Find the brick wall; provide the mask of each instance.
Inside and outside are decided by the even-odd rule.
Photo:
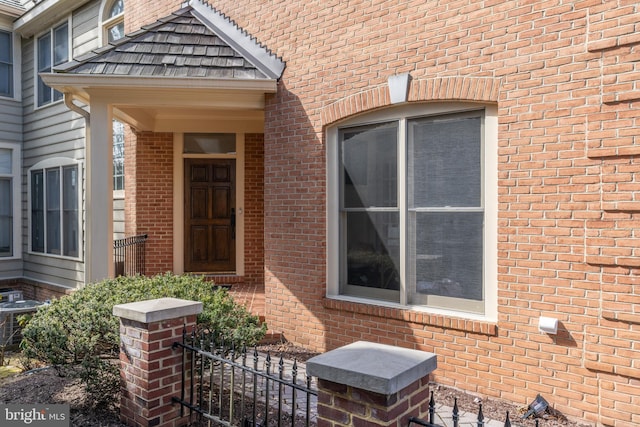
[[[130,33],[138,30],[142,26],[151,24],[157,21],[158,19],[163,18],[180,9],[184,1],[178,0],[154,0],[151,8],[150,3],[145,1],[129,1],[125,2],[125,33]]]
[[[640,365],[638,319],[640,297],[637,231],[639,223],[638,109],[640,105],[637,21],[639,7],[635,1],[457,1],[243,2],[219,0],[212,3],[288,63],[276,96],[267,98],[265,134],[265,268],[267,324],[293,341],[322,350],[363,339],[434,351],[439,356],[436,380],[471,391],[524,403],[540,392],[565,414],[605,425],[630,426],[640,423],[636,409],[640,401]],[[499,183],[498,324],[358,304],[323,300],[326,291],[325,234],[325,128],[340,119],[389,104],[383,88],[389,76],[409,71],[413,77],[412,101],[491,99],[499,108]],[[560,319],[560,334],[554,338],[537,332],[537,317],[548,314]]]
[[[127,235],[148,234],[146,246],[146,274],[150,275],[173,271],[173,133],[140,132],[136,134],[127,133],[125,151],[125,218]]]

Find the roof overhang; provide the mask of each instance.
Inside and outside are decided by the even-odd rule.
[[[56,23],[69,15],[69,11],[75,9],[84,4],[89,2],[89,0],[44,0],[39,2],[30,9],[22,14],[14,23],[14,30],[24,37],[29,37]]]
[[[16,18],[23,14],[24,13],[24,9],[18,8],[7,4],[1,3],[0,4],[0,15],[4,15],[8,16],[12,18]]]
[[[242,120],[260,127],[264,117],[265,94],[276,93],[278,81],[269,79],[258,80],[179,78],[157,77],[105,76],[52,73],[40,74],[44,82],[51,87],[89,106],[97,101],[111,105],[115,117],[140,130],[153,131],[177,131],[199,121],[213,121]]]

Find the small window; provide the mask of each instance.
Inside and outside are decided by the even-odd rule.
[[[19,170],[20,153],[18,149],[7,144],[0,143],[0,258],[11,257],[18,256],[17,252],[19,244],[20,233],[19,232],[20,205],[19,201],[20,193],[20,179]]]
[[[39,74],[52,72],[53,68],[68,61],[69,59],[69,38],[68,23],[66,22],[37,38],[37,52],[36,56],[37,60],[37,105],[42,106],[62,99],[62,94],[46,85]]]
[[[13,81],[13,40],[12,33],[0,30],[0,96],[12,97],[14,96]]]
[[[124,172],[125,163],[124,152],[124,124],[114,119],[113,124],[113,191],[124,190],[124,181],[125,177]]]
[[[232,133],[189,133],[184,135],[184,154],[235,154],[236,150],[236,136]]]
[[[106,18],[103,22],[104,39],[109,43],[116,41],[124,37],[124,0],[116,0],[108,3],[104,14]]]
[[[31,251],[34,252],[76,258],[80,257],[80,166],[77,162],[60,159],[55,159],[40,167],[36,166],[30,170],[30,206],[31,220],[30,224],[31,238]]]
[[[328,179],[329,214],[330,235],[335,236],[336,243],[329,243],[329,295],[339,295],[415,307],[423,307],[492,316],[485,308],[494,306],[495,277],[488,277],[487,263],[495,261],[493,252],[486,249],[493,246],[496,225],[494,203],[487,204],[487,177],[491,174],[486,161],[487,144],[495,146],[495,135],[488,135],[485,110],[457,111],[452,107],[409,106],[362,116],[328,132],[329,169],[337,175]]]

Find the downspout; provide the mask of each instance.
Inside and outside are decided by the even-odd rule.
[[[74,99],[73,95],[68,93],[64,93],[64,102],[67,107],[71,110],[79,114],[85,119],[86,123],[86,128],[90,128],[90,113],[84,109],[77,105],[73,103]]]

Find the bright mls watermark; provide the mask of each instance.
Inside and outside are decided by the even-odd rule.
[[[21,426],[44,427],[70,427],[70,408],[68,404],[55,405],[27,404],[4,404],[0,406],[0,426],[5,427]]]

